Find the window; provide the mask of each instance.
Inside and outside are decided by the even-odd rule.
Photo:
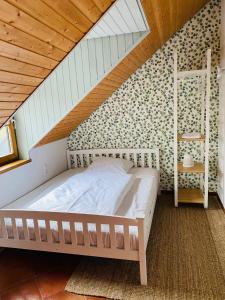
[[[2,128],[0,130],[0,166],[4,165],[18,159],[18,153],[16,139],[15,133],[14,126],[12,122],[9,123]]]

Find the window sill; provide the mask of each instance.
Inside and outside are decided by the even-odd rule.
[[[9,171],[19,167],[28,163],[32,161],[29,159],[27,160],[18,160],[8,164],[4,165],[0,167],[0,174],[2,174]]]

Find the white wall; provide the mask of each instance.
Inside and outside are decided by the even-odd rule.
[[[225,208],[225,71],[223,71],[222,74],[221,78],[219,80],[220,91],[219,94],[220,107],[219,112],[219,136],[218,155],[219,153],[218,160],[218,194]],[[225,0],[222,0],[221,21],[221,51],[220,66],[221,68],[225,68]]]
[[[67,169],[66,150],[66,138],[31,150],[30,155],[32,162],[18,168],[2,174],[0,176],[0,207],[11,202],[32,190],[46,181]]]

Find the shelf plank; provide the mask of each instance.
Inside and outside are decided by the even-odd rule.
[[[205,141],[205,136],[203,135],[202,134],[200,138],[184,138],[183,139],[182,134],[178,134],[177,136],[177,140],[181,142],[185,142],[200,141]]]
[[[181,203],[196,203],[203,204],[204,202],[204,197],[202,191],[199,189],[182,188],[178,189],[178,202]]]
[[[178,165],[178,172],[183,173],[204,173],[205,170],[204,165],[203,163],[194,163],[194,166],[192,167],[184,167],[182,162],[179,162]]]

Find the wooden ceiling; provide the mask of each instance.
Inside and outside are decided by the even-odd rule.
[[[203,7],[209,0],[185,0],[181,1],[177,0],[142,0],[142,4],[151,29],[150,33],[120,64],[104,79],[56,126],[40,141],[38,145],[45,144],[69,136],[69,134],[95,111],[116,89],[120,87],[123,82],[127,80],[132,73],[136,70],[148,59],[175,33]]]
[[[2,126],[7,120],[35,89],[59,63],[76,44],[90,29],[100,18],[115,0],[32,0],[0,0],[0,126]]]

